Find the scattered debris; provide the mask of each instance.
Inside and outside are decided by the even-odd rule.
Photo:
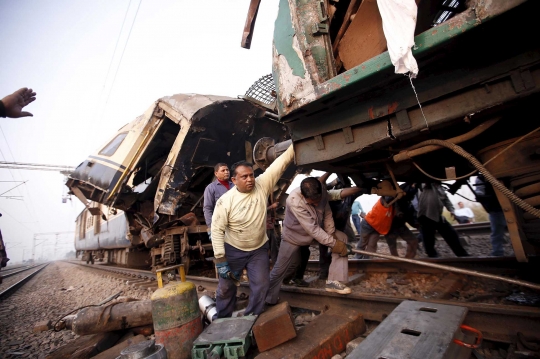
[[[306,358],[323,357],[330,358],[345,351],[347,343],[365,331],[366,328],[363,317],[359,312],[353,309],[335,306],[318,316],[300,331],[297,333],[297,337],[285,343],[258,355],[256,359],[274,358],[283,357]]]
[[[33,332],[36,333],[47,331],[52,328],[52,324],[51,320],[47,320],[43,321],[36,323],[33,329]]]
[[[121,351],[130,346],[136,344],[140,343],[146,340],[144,335],[138,335],[134,337],[131,332],[131,338],[124,340],[120,339],[116,345],[108,349],[93,357],[93,359],[116,359],[120,355]]]
[[[348,343],[347,342],[346,351],[346,355],[348,355],[361,343],[366,339],[363,337],[359,337],[355,339],[354,339]]]
[[[282,302],[268,309],[259,316],[253,327],[253,331],[258,348],[260,352],[266,351],[290,340],[296,337],[296,332],[295,325],[298,318],[293,319],[290,306],[287,302]]]

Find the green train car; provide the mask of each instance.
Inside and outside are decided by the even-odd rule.
[[[389,54],[377,0],[280,0],[274,31],[272,76],[275,87],[265,103],[289,129],[294,146],[297,165],[350,176],[356,184],[368,187],[371,182],[394,177],[396,181],[457,180],[457,187],[478,171],[495,179],[510,190],[505,194],[499,191],[497,197],[503,207],[516,257],[522,262],[537,253],[540,236],[540,133],[532,132],[540,126],[536,113],[540,88],[540,42],[537,38],[537,16],[540,12],[540,2],[532,0],[418,0],[412,52],[420,70],[416,78],[396,73]],[[246,48],[253,30],[258,0],[253,0],[246,24],[243,43]]]

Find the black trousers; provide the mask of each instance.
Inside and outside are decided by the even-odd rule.
[[[310,256],[310,246],[308,245],[309,246],[304,246],[300,247],[300,253],[301,261],[292,279],[298,279],[302,280],[304,276]]]
[[[426,253],[429,257],[437,257],[438,255],[434,247],[435,243],[435,233],[438,231],[455,255],[460,257],[469,255],[459,242],[458,232],[441,216],[438,223],[424,216],[418,218],[421,227],[421,231],[423,238],[424,246]]]
[[[320,275],[321,279],[327,278],[329,273],[329,268],[332,261],[332,254],[333,253],[329,252],[329,247],[321,244],[319,244],[319,265]]]
[[[276,229],[267,229],[267,235],[269,239],[270,249],[270,258],[272,262],[273,265],[275,265],[277,258],[278,255],[281,238],[278,238],[277,234],[275,230]]]

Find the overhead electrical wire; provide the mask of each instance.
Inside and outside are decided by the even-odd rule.
[[[101,103],[104,95],[111,68],[113,63],[116,56],[117,49],[123,32],[124,27],[131,5],[132,0],[129,0],[120,29],[112,55],[109,64],[102,88],[99,96],[98,103]],[[94,128],[99,128],[100,122],[101,124],[102,114],[100,115],[100,106],[96,106],[94,118],[98,118],[98,122]],[[94,136],[87,136],[85,142],[85,148],[88,147],[89,140]],[[103,111],[105,110],[105,106],[103,106]]]
[[[30,210],[24,198],[22,200],[29,215],[33,216],[35,220],[36,218],[38,229],[41,230],[41,226],[35,210],[35,206],[33,204],[30,194],[26,185],[24,187],[26,190],[28,195],[28,199],[33,210],[33,214]],[[1,132],[4,139],[9,152],[14,162],[15,158],[11,149],[9,145],[9,143],[1,126],[0,127],[0,132]],[[14,175],[10,168],[8,169],[11,176],[13,180],[16,180]],[[5,161],[7,159],[1,150],[0,149],[0,154]],[[17,193],[21,195],[21,198],[23,193],[17,189]]]
[[[123,57],[129,41],[133,28],[137,18],[138,14],[142,1],[143,0],[140,0],[137,9],[132,23],[123,49],[120,58],[119,63],[116,69],[107,98],[105,102],[105,108],[106,108],[107,105],[115,83],[117,76],[118,73],[122,63]],[[105,109],[102,115],[103,117],[105,110]]]
[[[122,24],[118,36],[109,65],[103,86],[102,91],[105,89],[106,83],[108,79],[109,75],[116,52],[121,36],[129,11],[129,9],[131,6],[131,1],[133,0],[129,0],[128,6],[126,10]]]
[[[21,226],[29,231],[33,234],[37,231],[34,230],[29,228],[19,221],[12,215],[7,212],[1,208],[0,209],[0,213],[5,214],[12,218],[15,222],[19,223]]]

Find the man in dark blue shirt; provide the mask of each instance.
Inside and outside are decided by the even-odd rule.
[[[216,179],[205,188],[203,210],[206,224],[208,228],[209,237],[212,217],[217,200],[235,185],[230,181],[230,172],[227,164],[223,163],[219,163],[214,166],[214,174]]]

